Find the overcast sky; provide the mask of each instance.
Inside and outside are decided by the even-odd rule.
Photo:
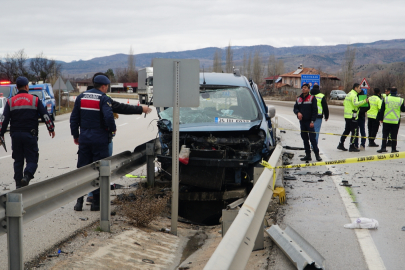
[[[314,1],[290,0],[277,1],[265,0],[201,0],[197,1],[187,0],[100,0],[96,1],[76,0],[63,1],[47,0],[0,0],[1,9],[0,22],[0,58],[23,48],[29,57],[33,57],[42,51],[46,57],[69,62],[75,60],[84,60],[121,53],[128,54],[131,45],[135,54],[144,53],[190,50],[208,47],[226,47],[230,41],[234,46],[269,45],[277,47],[286,47],[304,45],[331,45],[405,38],[405,0],[339,0],[335,1],[325,0]]]

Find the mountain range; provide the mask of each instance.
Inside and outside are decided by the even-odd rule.
[[[270,55],[274,54],[276,58],[283,60],[286,72],[294,70],[301,64],[307,67],[313,67],[332,74],[336,74],[341,69],[342,65],[348,45],[346,44],[338,44],[340,45],[320,46],[298,46],[277,48],[269,45],[241,46],[232,46],[234,64],[236,68],[243,65],[242,64],[245,53],[248,58],[250,53],[253,59],[254,52],[259,51],[263,65],[267,66],[267,62]],[[396,39],[394,40],[383,40],[370,43],[360,43],[350,44],[351,47],[356,48],[356,54],[355,67],[358,69],[360,65],[363,69],[358,70],[368,75],[366,69],[369,73],[373,73],[377,67],[385,69],[386,66],[398,62],[405,62],[405,39]],[[86,74],[91,74],[100,71],[105,71],[109,69],[123,68],[127,67],[128,54],[116,54],[108,56],[99,57],[88,60],[73,61],[68,63],[59,61],[62,65],[63,74],[75,77],[80,77]],[[200,60],[200,65],[208,70],[212,67],[214,54],[219,49],[222,53],[222,59],[225,64],[226,48],[209,47],[200,49],[174,52],[163,52],[135,54],[136,67],[139,68],[150,66],[153,58],[160,58],[183,59],[187,58]],[[404,65],[397,65],[397,70],[403,71]]]

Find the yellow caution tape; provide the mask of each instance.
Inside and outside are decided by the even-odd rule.
[[[379,137],[372,138],[374,137],[357,136],[346,135],[331,133],[327,133],[311,131],[304,131],[292,129],[279,128],[277,129],[282,130],[295,131],[300,132],[317,133],[327,135],[343,136],[357,138],[362,138],[369,139],[369,138],[373,139],[384,140],[384,138],[377,138]],[[389,138],[387,138],[387,140],[396,141],[403,141],[405,140],[400,140],[396,139],[396,140]]]
[[[315,166],[332,165],[336,165],[356,163],[370,162],[386,160],[400,159],[405,158],[405,152],[396,152],[398,153],[383,154],[366,156],[362,157],[356,157],[344,159],[330,161],[326,161],[309,163],[287,165],[274,167],[274,169],[286,168],[298,168]],[[273,167],[265,161],[263,160],[261,164],[265,167],[269,169],[273,169]]]
[[[125,177],[132,178],[148,178],[145,176],[140,176],[136,175],[126,174]]]

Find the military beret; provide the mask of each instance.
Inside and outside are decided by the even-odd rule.
[[[102,85],[106,85],[110,84],[110,80],[105,76],[103,75],[99,75],[94,78],[94,83],[100,84]]]
[[[319,85],[314,85],[313,88],[315,90],[319,90]]]
[[[25,86],[29,84],[29,82],[27,78],[23,76],[21,76],[16,79],[16,84],[19,86]]]

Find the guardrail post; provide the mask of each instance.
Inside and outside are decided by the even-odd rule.
[[[101,230],[106,232],[110,232],[110,186],[111,170],[110,165],[111,167],[111,160],[101,160],[99,169],[100,171],[100,226]]]
[[[147,166],[147,183],[148,187],[154,187],[155,177],[155,168],[154,164],[155,154],[154,148],[155,144],[153,143],[147,143],[146,146]]]
[[[23,211],[22,194],[14,193],[8,193],[7,196],[6,208],[7,226],[8,255],[8,264],[10,270],[20,270],[24,269],[23,260],[23,244],[22,221]]]

